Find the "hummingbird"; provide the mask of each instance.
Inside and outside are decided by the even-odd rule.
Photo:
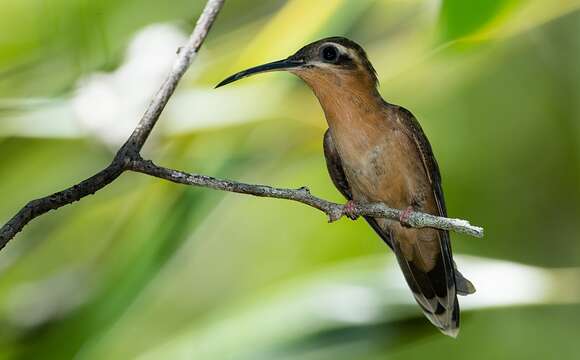
[[[379,92],[377,74],[362,47],[352,40],[342,37],[329,37],[308,44],[287,58],[257,66],[238,72],[219,83],[216,88],[255,74],[274,71],[287,71],[297,76],[311,88],[322,107],[328,126],[323,139],[323,148],[329,175],[336,188],[348,200],[343,208],[344,215],[356,219],[356,204],[380,202],[392,208],[404,209],[399,222],[383,218],[364,217],[368,224],[393,251],[408,285],[417,303],[430,322],[446,335],[456,337],[459,331],[460,313],[457,295],[467,295],[475,292],[474,285],[459,272],[453,259],[449,231],[427,228],[411,228],[405,224],[413,210],[443,217],[447,216],[439,168],[430,144],[418,121],[409,110],[384,100]]]

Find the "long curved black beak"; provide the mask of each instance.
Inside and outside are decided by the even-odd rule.
[[[304,65],[304,61],[301,60],[286,59],[280,60],[250,68],[246,70],[241,71],[225,79],[218,84],[215,88],[223,86],[238,80],[255,74],[273,71],[282,71],[290,69],[299,67]]]

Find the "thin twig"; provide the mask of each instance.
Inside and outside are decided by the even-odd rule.
[[[202,175],[188,173],[159,166],[150,161],[140,160],[133,162],[130,166],[131,170],[170,181],[176,183],[225,191],[264,197],[292,200],[308,205],[324,212],[329,218],[330,222],[336,221],[344,215],[344,205],[332,202],[313,196],[307,187],[303,187],[296,189],[275,188],[270,186],[249,184]],[[467,220],[440,217],[418,212],[411,212],[406,221],[406,225],[416,228],[430,227],[445,230],[449,230],[477,237],[483,237],[483,228],[471,225]],[[401,210],[390,208],[381,203],[356,204],[354,214],[360,216],[367,216],[387,218],[396,221],[400,221]]]
[[[136,128],[127,141],[119,150],[109,166],[87,179],[69,188],[45,197],[30,201],[0,229],[0,249],[4,248],[6,244],[20,232],[31,220],[48,212],[72,203],[96,192],[113,182],[125,171],[131,170],[177,183],[258,196],[291,200],[303,203],[326,213],[330,221],[334,221],[343,216],[345,206],[314,197],[306,187],[298,189],[284,189],[261,185],[253,185],[201,175],[191,174],[158,166],[141,158],[140,152],[182,77],[193,61],[223,5],[225,0],[208,0],[206,5],[186,45],[180,49],[175,63],[168,76],[153,99]],[[444,218],[417,212],[411,212],[405,225],[418,228],[429,227],[465,233],[477,237],[483,237],[483,229],[470,225],[466,220]],[[401,210],[393,209],[381,204],[357,204],[355,214],[387,218],[399,222]]]

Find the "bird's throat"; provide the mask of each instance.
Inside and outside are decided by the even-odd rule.
[[[328,124],[332,134],[339,147],[345,147],[347,142],[363,151],[367,144],[373,143],[372,139],[384,131],[385,121],[385,106],[383,100],[375,87],[370,87],[365,83],[340,79],[339,86],[330,86],[328,78],[325,82],[317,82],[313,84],[309,84],[319,101],[324,112]]]
[[[330,129],[334,133],[345,131],[354,135],[358,128],[363,128],[375,122],[376,118],[383,116],[384,102],[379,93],[373,80],[363,73],[343,73],[316,71],[304,71],[296,74],[308,84],[320,102]]]

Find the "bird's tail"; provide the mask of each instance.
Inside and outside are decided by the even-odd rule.
[[[401,229],[392,234],[393,249],[406,280],[417,302],[430,322],[446,335],[453,337],[458,336],[460,321],[460,313],[457,294],[465,295],[475,291],[473,285],[456,270],[452,258],[447,232],[430,229]]]

